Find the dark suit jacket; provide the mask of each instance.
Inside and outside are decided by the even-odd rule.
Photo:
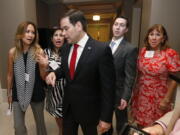
[[[100,119],[107,122],[111,122],[112,118],[114,98],[115,86],[115,72],[113,63],[113,59],[112,55],[111,50],[108,45],[106,45],[100,42],[96,41],[91,38],[89,38],[82,53],[77,65],[74,77],[74,80],[71,80],[69,75],[68,60],[69,53],[71,46],[70,44],[65,45],[61,52],[62,52],[62,70],[64,73],[66,81],[66,84],[64,92],[64,117],[66,117],[66,114],[69,108],[71,108],[74,118],[78,123],[97,123]],[[58,70],[55,75],[61,75]]]
[[[136,77],[136,67],[138,51],[136,47],[131,44],[124,39],[123,39],[117,49],[113,55],[114,59],[114,63],[116,72],[116,90],[115,97],[116,95],[115,101],[116,105],[119,105],[120,101],[120,99],[123,99],[127,101],[128,102],[131,96],[132,90],[133,85]]]

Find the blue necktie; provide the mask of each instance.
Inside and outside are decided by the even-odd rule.
[[[113,46],[114,47],[116,43],[113,41],[111,41],[110,46],[111,50],[113,50]]]

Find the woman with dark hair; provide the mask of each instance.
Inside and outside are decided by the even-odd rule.
[[[159,24],[155,24],[149,29],[147,33],[144,41],[145,47],[141,49],[138,58],[137,69],[138,67],[138,76],[132,100],[132,116],[134,117],[135,121],[138,125],[143,127],[151,125],[153,122],[172,109],[172,99],[174,91],[177,85],[175,81],[169,79],[169,72],[175,72],[180,71],[180,59],[178,54],[175,50],[171,49],[168,45],[168,36],[166,31],[164,27]]]
[[[62,78],[58,80],[56,80],[55,87],[47,86],[46,104],[46,109],[51,115],[55,117],[56,122],[59,128],[59,135],[62,135],[62,116],[63,118],[62,111],[62,106],[64,91],[65,80]],[[47,56],[46,60],[44,60],[44,63],[47,63],[48,66],[50,71],[54,71],[59,68],[61,67],[61,48],[64,43],[64,38],[62,35],[62,30],[59,28],[53,28],[51,32],[50,43],[48,44],[48,48],[44,49],[45,53]]]
[[[18,26],[15,37],[14,47],[9,50],[8,58],[8,62],[7,85],[7,89],[8,103],[13,105],[15,135],[27,135],[27,130],[25,124],[25,114],[28,107],[30,104],[32,109],[35,120],[36,125],[37,135],[47,135],[46,131],[44,119],[44,103],[45,93],[43,87],[43,82],[42,78],[46,77],[45,76],[45,72],[41,72],[43,71],[45,67],[39,63],[38,64],[37,55],[44,55],[43,51],[38,44],[38,36],[37,29],[34,23],[30,22],[23,22]]]

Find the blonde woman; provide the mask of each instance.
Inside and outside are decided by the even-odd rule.
[[[25,115],[27,108],[28,108],[30,104],[31,106],[35,120],[37,132],[37,135],[47,135],[45,126],[43,108],[44,110],[44,102],[45,94],[43,88],[43,82],[42,78],[45,76],[45,72],[43,72],[45,67],[37,62],[36,57],[36,56],[40,54],[43,55],[43,51],[42,50],[38,44],[38,36],[37,29],[34,23],[30,22],[22,22],[18,27],[16,32],[15,37],[14,47],[9,50],[8,59],[8,64],[7,85],[7,89],[8,103],[11,104],[12,102],[13,109],[14,121],[15,135],[27,135],[27,130],[25,124]]]

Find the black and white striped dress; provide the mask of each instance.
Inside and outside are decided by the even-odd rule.
[[[60,79],[56,81],[55,87],[47,86],[46,103],[46,109],[52,116],[57,117],[63,117],[62,112],[62,106],[64,91],[65,80],[64,79]],[[51,63],[53,62],[57,63],[59,69],[60,67],[61,69],[61,57],[59,57],[59,55],[54,53],[54,52],[49,49],[45,49],[45,53],[48,55],[49,63],[49,69],[50,67],[52,71],[54,69],[51,67]]]

